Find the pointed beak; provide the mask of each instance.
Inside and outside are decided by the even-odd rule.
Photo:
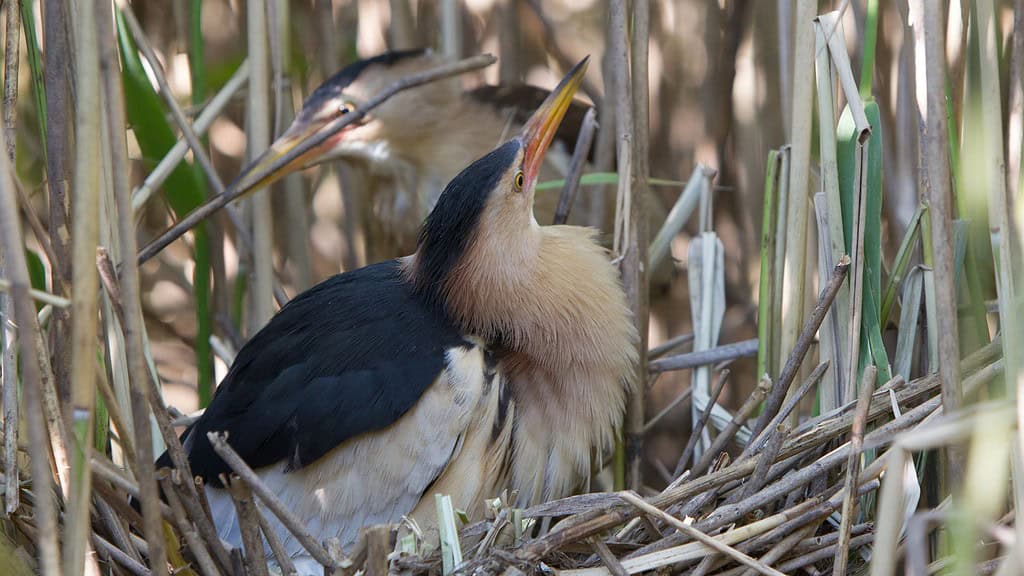
[[[572,68],[528,121],[524,127],[520,137],[525,146],[524,169],[527,182],[535,182],[545,153],[551,142],[583,79],[589,60],[589,55]]]
[[[325,127],[321,124],[302,120],[297,118],[287,130],[266,150],[243,170],[238,177],[240,196],[247,194],[256,189],[268,186],[282,178],[298,170],[316,163],[323,156],[336,144],[353,125],[345,128],[319,146],[311,149],[266,173],[266,171],[298,145],[312,137]]]

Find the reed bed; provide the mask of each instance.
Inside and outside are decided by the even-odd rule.
[[[208,63],[202,1],[176,6],[191,89],[186,98],[171,87],[173,42],[159,36],[148,2],[7,0],[0,147],[0,324],[2,435],[0,574],[255,575],[296,573],[269,526],[276,517],[329,574],[716,574],[1015,574],[1024,572],[1024,528],[1014,514],[1024,495],[1024,370],[1021,366],[1024,209],[1024,127],[1024,0],[935,3],[910,2],[779,0],[773,8],[778,64],[760,65],[785,96],[758,121],[780,121],[777,148],[754,154],[760,180],[741,179],[734,103],[704,103],[713,158],[691,157],[683,172],[658,149],[676,86],[660,77],[672,40],[660,24],[673,8],[656,0],[613,1],[593,8],[604,72],[583,83],[598,113],[588,113],[577,142],[597,152],[588,171],[585,151],[571,157],[565,179],[539,185],[561,193],[557,222],[573,211],[616,213],[611,245],[641,335],[663,322],[654,271],[673,268],[676,311],[688,329],[639,346],[638,382],[616,450],[604,460],[614,479],[611,488],[517,509],[507,492],[488,502],[486,519],[470,521],[438,494],[436,530],[410,523],[366,527],[352,549],[316,539],[217,433],[210,442],[233,471],[228,483],[243,529],[240,549],[219,541],[200,479],[192,477],[177,434],[194,416],[167,405],[166,340],[185,342],[200,407],[214,394],[215,372],[275,310],[316,275],[309,237],[293,235],[311,226],[305,178],[291,178],[280,193],[261,191],[252,207],[235,207],[238,187],[207,137],[220,120],[243,118],[251,159],[284,129],[298,94],[291,36],[305,26],[324,53],[312,64],[332,73],[342,51],[329,24],[372,19],[373,14],[328,1],[235,3],[246,28],[240,57],[215,75]],[[502,79],[523,78],[528,46],[564,68],[581,45],[557,34],[566,6],[504,0],[489,15],[509,24],[489,43],[474,35],[467,4],[381,1],[348,4],[388,9],[391,46],[435,45],[451,63],[401,80],[330,126],[335,134],[402,89],[487,68],[496,58],[466,53],[469,44],[499,46]],[[322,182],[342,182],[338,259],[344,269],[368,261],[374,223],[353,191],[362,176],[345,166],[322,170]],[[765,7],[733,0],[717,3],[722,76],[707,81],[733,94],[753,15]],[[167,278],[186,288],[190,334],[181,337],[154,310],[154,283]],[[672,207],[666,220],[648,230],[649,189]],[[676,443],[669,459],[649,445],[655,432],[668,428]],[[330,137],[323,131],[276,163],[282,165]],[[176,469],[155,471],[151,462],[167,448]],[[602,206],[593,190],[615,186],[615,206]],[[534,26],[544,37],[534,43],[521,28]],[[667,401],[657,385],[674,384]]]

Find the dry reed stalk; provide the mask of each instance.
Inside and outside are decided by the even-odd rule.
[[[14,513],[20,506],[19,474],[17,445],[18,441],[19,405],[18,394],[16,346],[16,322],[11,320],[12,308],[9,297],[2,295],[0,301],[0,366],[3,376],[2,388],[4,493],[5,509],[7,515]],[[11,165],[15,165],[16,113],[18,90],[18,71],[20,60],[20,2],[7,2],[4,62],[3,110],[3,129],[5,133],[5,151]],[[0,278],[6,278],[8,265],[5,256],[0,252]],[[32,213],[31,208],[26,205],[26,212]]]
[[[843,500],[838,544],[836,548],[833,570],[837,576],[845,576],[847,568],[847,558],[849,553],[851,529],[854,519],[855,494],[860,472],[861,456],[861,449],[877,371],[873,365],[868,365],[864,371],[850,435],[851,450],[847,462],[847,469],[844,487],[845,495]]]
[[[190,129],[198,137],[203,135],[240,90],[245,86],[249,78],[249,67],[248,60],[244,60],[218,93],[214,95],[192,123]],[[143,183],[134,191],[132,199],[133,212],[138,213],[152,195],[162,184],[184,158],[190,148],[189,142],[185,139],[181,139],[173,147],[147,176]]]
[[[418,48],[422,44],[418,41],[412,9],[409,0],[389,0],[390,13],[391,17],[389,30],[390,50],[406,50]]]
[[[793,346],[784,349],[792,349],[777,380],[770,391],[763,410],[756,422],[752,431],[753,438],[757,436],[768,424],[778,411],[787,395],[788,390],[820,326],[845,280],[850,266],[850,258],[844,255],[836,264],[830,281],[821,294],[810,316],[805,323],[799,337]]]
[[[138,258],[140,265],[151,258],[172,242],[215,212],[240,196],[243,187],[250,182],[259,182],[272,173],[277,171],[300,156],[321,145],[348,125],[362,120],[367,113],[398,92],[431,82],[461,74],[487,66],[495,61],[494,57],[489,55],[479,55],[461,61],[436,67],[425,72],[409,75],[394,83],[354,110],[331,122],[315,135],[299,144],[261,170],[251,174],[243,181],[237,180],[228,185],[222,195],[212,198],[166,231],[139,252]]]
[[[117,415],[118,431],[130,441],[122,446],[127,450],[134,444],[134,472],[139,484],[144,534],[149,547],[149,566],[155,576],[166,574],[167,555],[164,545],[158,486],[151,463],[155,460],[152,442],[147,382],[150,376],[145,354],[144,326],[138,268],[133,257],[137,250],[136,234],[132,214],[128,156],[125,137],[124,98],[113,24],[112,6],[108,1],[100,0],[97,17],[100,46],[100,65],[103,82],[103,110],[110,142],[111,182],[117,211],[116,224],[122,260],[120,270],[118,294],[111,294],[111,300],[120,311],[120,322],[123,333],[128,376],[130,403],[109,403],[108,411],[117,412],[119,404],[130,406],[131,428]],[[126,6],[130,20],[135,20]]]
[[[719,363],[756,355],[758,348],[758,339],[755,338],[706,349],[653,360],[648,363],[648,372],[654,374],[662,372],[683,370],[706,365]]]
[[[934,260],[935,304],[939,310],[955,310],[957,305],[956,289],[954,285],[951,194],[951,183],[949,171],[949,141],[946,108],[944,98],[944,38],[943,11],[922,0],[913,0],[909,5],[911,26],[914,32],[915,51],[916,101],[921,133],[921,162],[919,181],[921,192],[929,202]],[[938,336],[938,371],[942,380],[942,399],[947,413],[956,410],[962,403],[962,391],[960,387],[959,346],[956,314],[943,313],[936,315],[937,326],[930,327]],[[947,474],[952,486],[959,486],[963,473],[959,456],[949,453]]]
[[[810,390],[819,384],[830,365],[828,360],[820,363],[800,386],[795,393],[789,394],[785,403],[767,425],[763,431],[746,446],[741,454],[740,459],[750,455],[772,440],[774,435],[778,433],[779,427],[788,417]]]
[[[710,394],[708,404],[702,412],[697,422],[693,425],[686,445],[677,462],[673,475],[677,477],[681,474],[693,455],[697,442],[700,437],[714,407],[724,388],[730,374],[730,371],[726,369],[720,373],[718,381]]]
[[[73,262],[71,290],[72,306],[71,358],[71,403],[63,405],[70,409],[73,438],[70,485],[63,543],[64,572],[69,575],[82,574],[85,569],[89,545],[91,477],[87,455],[93,443],[96,370],[97,321],[99,296],[98,275],[95,264],[96,249],[99,244],[100,202],[101,134],[100,115],[96,112],[102,109],[100,86],[96,0],[82,0],[72,18],[77,39],[74,61],[75,75],[75,140],[72,237]]]
[[[780,572],[769,567],[755,559],[716,539],[709,536],[663,511],[651,505],[632,493],[624,492],[619,495],[622,499],[636,507],[645,513],[656,516],[666,522],[678,531],[719,552],[727,555],[736,561],[755,569],[764,574],[771,576],[784,576]]]
[[[260,525],[258,519],[259,510],[249,486],[237,477],[232,477],[225,485],[234,503],[241,535],[242,545],[247,573],[253,576],[270,576],[264,552],[263,541],[260,536]]]
[[[592,147],[597,127],[596,112],[595,108],[589,108],[585,114],[575,145],[563,187],[560,193],[559,199],[553,221],[553,225],[566,224],[571,209],[575,202],[580,184],[580,180],[589,152]]]
[[[4,256],[11,285],[10,293],[14,318],[22,330],[22,337],[18,339],[22,374],[22,391],[24,403],[24,417],[28,433],[32,479],[47,479],[51,477],[50,458],[50,447],[41,404],[43,370],[39,362],[40,356],[44,351],[36,349],[37,339],[30,336],[38,332],[34,307],[28,293],[31,286],[25,254],[20,248],[23,244],[13,179],[14,171],[6,154],[0,154],[0,234],[4,246],[18,248],[5,251]],[[45,576],[57,576],[61,575],[60,550],[57,538],[57,516],[54,499],[50,495],[49,481],[35,480],[33,487],[36,495],[33,513],[39,532],[36,540],[41,574]],[[0,131],[0,140],[6,141],[6,131]]]
[[[296,568],[291,558],[286,551],[280,538],[260,509],[257,506],[257,519],[264,537],[275,558],[282,576],[293,576],[297,574]]]
[[[218,576],[222,573],[217,568],[206,546],[194,527],[187,518],[186,513],[175,488],[168,475],[164,474],[160,481],[164,496],[173,514],[174,522],[178,529],[179,534],[184,538],[188,547],[191,551],[201,572],[206,576]]]
[[[746,422],[748,417],[752,414],[766,397],[770,384],[769,380],[762,380],[739,409],[735,413],[731,421],[720,433],[716,435],[710,447],[706,450],[701,458],[691,470],[691,476],[700,476],[706,471],[713,461]]]
[[[808,177],[810,170],[811,136],[813,102],[814,36],[812,21],[816,14],[818,3],[814,0],[797,0],[795,14],[795,43],[792,82],[792,96],[790,140],[791,150],[786,221],[788,226],[785,244],[785,268],[783,272],[782,309],[783,325],[779,349],[780,357],[788,356],[796,345],[804,317],[804,291],[806,270]],[[760,430],[766,425],[766,420],[760,423]]]
[[[600,538],[596,536],[587,537],[587,542],[593,547],[595,552],[601,560],[612,576],[626,576],[629,574],[618,559],[612,552],[604,541]]]
[[[246,113],[247,127],[247,159],[251,164],[270,146],[270,122],[271,113],[269,97],[270,82],[268,33],[265,1],[248,0],[246,5],[247,31],[247,51],[251,69]],[[273,267],[273,218],[268,189],[258,187],[249,194],[247,211],[253,242],[253,258],[248,296],[248,309],[247,328],[249,335],[254,334],[267,323],[274,314]]]

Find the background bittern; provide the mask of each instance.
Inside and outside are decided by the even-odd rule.
[[[350,127],[272,176],[273,180],[302,167],[340,158],[365,172],[362,182],[365,226],[378,232],[366,243],[373,252],[370,260],[406,254],[414,248],[416,231],[445,186],[464,166],[467,158],[475,158],[520,130],[535,108],[547,97],[547,90],[524,84],[495,86],[485,85],[466,91],[457,77],[403,91],[371,111],[364,122]],[[386,53],[350,64],[313,90],[291,125],[253,167],[265,166],[331,122],[404,77],[441,65],[445,60],[427,49]],[[563,178],[587,105],[577,101],[572,103],[554,140],[565,153],[549,154],[540,173],[540,181]],[[604,186],[583,192],[610,194],[602,206],[610,207],[597,217],[571,210],[569,223],[596,226],[607,233],[613,226],[614,186]],[[534,207],[538,222],[551,223],[557,206],[559,190],[551,189],[538,194]],[[653,230],[660,226],[666,214],[660,202],[651,194],[649,203]]]
[[[637,337],[616,271],[590,229],[572,226],[539,226],[533,215],[534,192],[544,155],[587,67],[584,59],[566,77],[517,136],[468,166],[449,183],[422,227],[416,253],[335,276],[295,298],[243,347],[207,411],[184,435],[192,470],[216,487],[229,467],[213,452],[206,433],[226,430],[229,443],[320,539],[337,536],[346,547],[354,542],[361,527],[411,516],[423,526],[433,525],[433,494],[450,494],[456,506],[479,519],[485,500],[508,488],[518,493],[519,506],[564,496],[583,486],[592,471],[592,455],[610,447],[620,423],[635,361]],[[210,487],[211,510],[222,537],[237,545],[240,536],[232,500],[222,489]],[[303,549],[279,524],[276,528],[291,554],[300,555]]]

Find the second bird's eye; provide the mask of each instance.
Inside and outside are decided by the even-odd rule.
[[[515,173],[514,178],[514,187],[517,192],[522,190],[524,183],[524,172],[520,170]]]
[[[338,111],[338,115],[343,115],[347,114],[351,111],[351,107],[347,104],[344,104],[344,103],[339,106]]]

